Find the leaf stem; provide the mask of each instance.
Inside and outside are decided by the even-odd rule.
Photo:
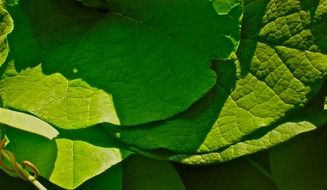
[[[40,182],[25,169],[18,163],[15,163],[15,164],[21,175],[24,175],[21,177],[23,177],[31,183],[39,190],[47,190]],[[2,150],[1,152],[1,156],[8,161],[11,162],[11,158],[9,154],[8,154],[6,150]]]

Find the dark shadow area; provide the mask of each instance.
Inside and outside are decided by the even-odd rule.
[[[311,14],[315,13],[315,11],[316,11],[319,4],[320,0],[300,0],[301,9],[304,10],[309,10]]]
[[[263,168],[270,175],[269,155],[265,152],[261,152],[251,156],[247,158],[240,158],[221,164],[217,165],[203,166],[192,166],[177,164],[175,164],[176,168],[179,173],[184,184],[187,190],[221,190],[219,189],[228,190],[240,190],[257,189],[272,190],[276,190],[276,187],[273,181],[270,180],[262,171]],[[260,168],[256,167],[249,162],[248,159],[256,163]]]
[[[314,21],[310,28],[314,38],[315,46],[316,44],[319,48],[319,52],[320,51],[323,53],[327,54],[327,17],[327,11],[326,14],[319,20],[314,20]]]

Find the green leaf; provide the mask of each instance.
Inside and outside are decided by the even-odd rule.
[[[55,138],[59,133],[57,130],[47,123],[34,116],[30,115],[20,112],[14,111],[7,109],[0,108],[0,124],[4,124],[8,126],[12,127],[32,133],[51,139]]]
[[[177,161],[187,164],[193,164],[197,165],[200,164],[204,164],[217,163],[227,161],[239,157],[260,151],[261,150],[268,149],[280,143],[288,140],[296,135],[316,129],[316,126],[311,123],[306,121],[300,122],[288,122],[280,125],[274,129],[265,134],[264,136],[260,137],[253,136],[250,140],[245,140],[230,146],[222,150],[209,153],[194,155],[176,155],[169,158],[170,160]]]
[[[99,122],[109,122],[119,124],[119,120],[114,107],[111,95],[103,91],[104,90],[94,88],[79,79],[71,80],[66,79],[65,77],[58,73],[48,75],[42,74],[42,69],[40,65],[31,69],[29,68],[19,73],[18,74],[13,64],[9,64],[5,74],[0,82],[0,86],[4,86],[0,91],[0,95],[2,95],[5,104],[9,102],[6,106],[17,107],[23,110],[27,110],[33,113],[38,113],[44,120],[49,121],[61,128],[72,129],[91,126]]]
[[[123,185],[123,190],[154,190],[152,189],[161,190],[185,190],[184,186],[178,174],[172,164],[168,162],[162,161],[158,161],[138,156],[132,156],[123,162],[123,172],[124,176]]]
[[[15,29],[10,38],[10,43],[13,47],[11,55],[19,72],[23,69],[41,64],[43,73],[48,75],[61,73],[69,81],[79,80],[78,87],[90,86],[95,89],[100,90],[111,96],[115,110],[106,114],[115,119],[109,122],[115,124],[132,125],[165,119],[185,110],[206,93],[215,83],[215,73],[210,69],[212,60],[228,58],[238,47],[240,35],[240,18],[242,14],[242,5],[238,6],[231,10],[229,15],[218,15],[211,2],[202,0],[182,1],[148,1],[140,0],[127,3],[120,0],[109,1],[110,12],[104,13],[82,6],[79,2],[60,0],[26,0],[9,10],[15,21]],[[63,110],[49,110],[47,106],[50,102],[45,101],[49,96],[43,96],[44,91],[32,91],[33,87],[29,84],[22,88],[20,93],[30,95],[31,99],[28,103],[15,101],[17,97],[14,92],[8,89],[10,82],[4,82],[1,95],[5,104],[16,109],[28,111],[41,118],[48,118]],[[87,118],[67,122],[64,116],[61,120],[46,120],[62,128],[78,128],[89,126]],[[87,114],[84,110],[92,109],[99,110],[99,107],[81,107],[78,91],[69,96],[77,97],[74,102],[75,108],[83,110],[83,114]],[[47,88],[52,85],[42,82],[43,88]],[[45,105],[34,106],[42,99]],[[96,123],[108,122],[99,117]],[[24,83],[20,77],[16,77],[17,82]],[[114,118],[117,112],[119,122]],[[64,103],[63,107],[70,107]],[[67,88],[69,93],[72,89]],[[51,96],[60,95],[55,93]]]
[[[241,156],[245,152],[249,153],[261,150],[285,141],[300,133],[314,129],[314,125],[307,123],[295,124],[291,121],[280,128],[273,128],[280,122],[287,123],[287,117],[292,113],[302,109],[315,94],[317,94],[327,76],[327,46],[319,43],[323,32],[316,30],[317,23],[321,25],[327,23],[323,16],[327,14],[327,10],[321,9],[323,2],[318,3],[317,8],[322,11],[315,14],[303,7],[300,1],[271,1],[252,1],[245,6],[242,39],[237,55],[239,60],[235,60],[236,70],[228,63],[219,62],[216,69],[218,78],[215,88],[204,98],[186,112],[169,120],[148,125],[146,129],[142,126],[131,129],[122,129],[117,132],[108,127],[120,141],[131,147],[144,150],[151,150],[163,148],[182,154],[194,155],[209,153],[211,161],[222,161],[227,159],[220,157],[221,151],[248,140],[261,144],[256,139],[257,130],[267,133],[260,135],[261,141],[269,143],[268,145],[238,152],[234,154],[228,153],[227,160]],[[271,141],[269,137],[276,135]],[[287,129],[290,124],[291,128]]]
[[[0,66],[4,63],[6,59],[9,52],[9,48],[7,40],[7,36],[12,32],[13,28],[13,21],[11,17],[7,11],[4,8],[2,4],[0,4],[0,24],[1,22],[0,29],[0,48],[1,50],[0,55]]]
[[[327,128],[326,126],[318,130],[300,136],[282,145],[275,148],[270,151],[270,156],[272,173],[274,177],[278,190],[323,190],[327,188],[326,184],[327,172],[326,162],[327,162],[326,150],[327,136]]]
[[[100,128],[96,127],[92,127],[85,130],[73,131],[73,135],[71,131],[60,131],[61,136],[54,141],[47,141],[34,135],[20,132],[11,128],[6,131],[6,133],[10,140],[10,144],[6,147],[14,153],[18,161],[24,160],[28,160],[35,164],[42,176],[49,180],[51,182],[65,189],[75,189],[84,182],[104,172],[121,161],[130,154],[130,152],[119,148],[110,141]]]
[[[122,188],[122,166],[121,164],[117,164],[105,172],[99,175],[94,177],[90,180],[89,180],[82,185],[77,188],[79,190],[105,190],[103,189],[110,190],[121,190]],[[19,178],[15,178],[11,177],[0,170],[0,189],[4,189],[5,190],[9,189],[30,190],[35,190],[35,188],[30,182],[22,180]],[[64,189],[54,185],[54,184],[41,177],[37,180],[44,186],[48,189],[51,190],[64,190]]]
[[[123,158],[119,149],[115,148],[104,148],[95,146],[86,142],[80,141],[74,141],[67,139],[57,139],[56,142],[58,151],[54,169],[49,179],[52,182],[64,188],[73,189],[77,187],[87,180],[103,172],[110,167],[120,162]]]

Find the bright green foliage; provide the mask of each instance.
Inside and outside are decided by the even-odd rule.
[[[257,152],[263,149],[267,149],[271,147],[287,140],[298,134],[312,130],[317,128],[314,125],[306,121],[301,122],[288,122],[280,125],[260,138],[255,135],[253,139],[245,140],[241,142],[234,144],[223,150],[209,153],[196,155],[179,155],[170,157],[170,160],[179,161],[186,164],[208,164],[218,162],[222,162],[234,159],[234,158]]]
[[[23,110],[27,110],[33,113],[36,113],[45,120],[49,121],[62,128],[71,129],[92,126],[100,121],[120,124],[114,107],[111,95],[100,89],[93,88],[81,80],[81,79],[69,80],[59,73],[48,75],[42,74],[42,69],[40,65],[34,68],[30,69],[29,68],[17,74],[14,64],[10,64],[7,68],[6,72],[0,82],[1,89],[0,90],[4,103],[9,102],[11,107],[18,107]]]
[[[57,139],[56,142],[58,151],[54,169],[49,179],[52,182],[58,185],[69,189],[73,189],[80,185],[85,181],[103,172],[110,167],[118,163],[123,159],[123,156],[118,148],[106,148],[98,147],[82,141],[74,141],[66,139]]]
[[[3,64],[6,59],[9,52],[9,49],[7,39],[7,35],[12,32],[13,28],[13,21],[11,17],[8,12],[4,9],[2,4],[0,3],[0,42],[0,66]]]
[[[126,3],[122,1],[110,1],[110,12],[104,13],[83,6],[78,2],[62,0],[57,1],[45,0],[26,0],[9,10],[15,21],[15,30],[11,36],[10,41],[12,48],[10,59],[14,59],[15,66],[19,71],[42,64],[43,73],[47,75],[59,73],[70,81],[79,80],[79,87],[90,86],[97,90],[101,90],[112,97],[115,110],[104,113],[113,119],[118,114],[119,124],[115,118],[111,123],[125,125],[138,124],[156,120],[161,120],[183,111],[201,97],[215,84],[215,74],[210,68],[212,59],[217,58],[223,59],[228,57],[238,46],[240,35],[240,18],[243,10],[240,5],[231,10],[229,15],[218,15],[210,2],[199,0],[188,2],[172,0],[166,1],[138,1]],[[15,99],[10,89],[1,94],[5,105],[30,112],[44,119],[56,116],[61,110],[56,109],[43,112],[45,108],[41,106],[37,110],[29,107],[34,105],[19,104],[5,97],[11,96]],[[46,120],[62,128],[82,128],[90,125],[86,118],[67,122]],[[76,99],[76,107],[64,109],[78,109],[83,111],[82,115],[89,115],[88,110],[99,110],[103,107],[81,107],[78,102],[83,100],[77,92],[69,95]],[[42,97],[43,92],[33,91],[32,85],[25,85],[21,93],[27,93],[35,97]],[[62,96],[60,90],[55,87],[53,96]],[[98,117],[97,123],[108,122],[106,118]],[[44,82],[40,88],[47,88],[52,85]],[[38,99],[33,99],[27,104],[37,104]],[[64,104],[60,107],[72,106]],[[4,82],[4,89],[8,88]],[[44,102],[48,97],[43,97]]]
[[[59,134],[57,130],[52,127],[52,126],[41,120],[31,115],[26,114],[24,113],[13,111],[6,109],[0,108],[0,124],[4,124],[8,126],[12,127],[32,133],[40,135],[49,139],[53,139],[54,138]]]
[[[24,0],[14,7],[7,7],[15,23],[15,30],[9,35],[13,26],[12,20],[7,11],[1,8],[1,37],[3,43],[0,54],[0,108],[0,121],[6,120],[5,124],[31,127],[31,120],[39,118],[57,128],[60,133],[54,142],[10,127],[0,131],[0,136],[9,138],[10,142],[5,148],[13,152],[19,161],[28,160],[35,164],[43,178],[66,189],[124,189],[129,190],[166,189],[170,190],[235,189],[272,189],[279,190],[306,189],[323,190],[325,178],[324,167],[319,167],[325,160],[323,155],[324,131],[320,128],[327,124],[326,100],[327,94],[327,0],[321,0],[201,0],[136,0],[132,1],[110,0]],[[215,167],[221,169],[210,172],[210,166],[205,173],[187,175],[179,165],[180,178],[170,161],[191,165],[205,165],[225,162],[240,157],[237,161]],[[315,137],[309,136],[297,145],[285,145],[286,149],[271,148],[307,131],[316,131],[317,141],[312,142]],[[260,160],[248,155],[264,150],[271,155]],[[1,111],[29,119],[24,122],[1,115]],[[128,159],[130,151],[150,158],[134,156]],[[34,128],[26,131],[44,131],[44,128]],[[11,52],[6,60],[8,52],[7,35]],[[25,113],[15,112],[9,109],[19,110]],[[308,149],[310,155],[304,155]]]
[[[124,161],[124,181],[123,190],[154,190],[152,189],[161,190],[185,190],[184,186],[180,179],[178,174],[175,170],[172,164],[166,161],[157,161],[152,159],[146,158],[139,156],[132,156]]]
[[[239,60],[235,61],[237,66],[237,74],[229,64],[218,63],[217,72],[219,77],[215,89],[196,105],[187,112],[181,115],[146,129],[138,128],[120,130],[116,135],[120,140],[128,145],[147,150],[151,149],[164,148],[189,155],[193,154],[211,152],[205,159],[197,155],[190,163],[214,162],[227,160],[264,149],[289,139],[299,133],[314,129],[313,125],[294,125],[290,128],[284,126],[282,130],[272,128],[258,139],[256,131],[264,129],[285,118],[286,113],[301,107],[319,90],[327,75],[327,48],[325,44],[319,44],[320,34],[313,30],[317,23],[325,22],[325,20],[317,15],[312,15],[310,11],[305,9],[299,1],[287,1],[283,2],[273,1],[255,1],[246,5],[243,25],[248,27],[243,28],[241,46],[237,53]],[[238,147],[244,140],[252,142],[251,136],[253,133],[254,143],[263,145],[249,150],[243,150],[248,148],[241,146],[242,151],[233,151],[234,145]],[[277,25],[287,25],[287,31],[279,32],[281,27]],[[223,153],[228,155],[221,157],[221,149],[230,153]],[[298,33],[305,35],[301,39]],[[318,7],[323,6],[321,2]]]

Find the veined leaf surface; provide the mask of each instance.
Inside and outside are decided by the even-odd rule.
[[[256,131],[261,131],[279,122],[291,113],[301,109],[320,89],[327,76],[327,45],[321,42],[324,38],[321,28],[327,28],[326,17],[327,13],[323,1],[315,5],[309,4],[304,6],[302,1],[295,0],[281,1],[271,0],[269,1],[250,1],[245,7],[241,46],[237,52],[236,71],[231,64],[219,62],[217,68],[218,79],[215,88],[204,98],[186,112],[169,120],[159,123],[151,124],[144,128],[122,129],[115,133],[117,138],[129,146],[144,150],[163,148],[176,152],[190,155],[195,154],[218,152],[217,157],[211,155],[211,161],[220,160],[219,153],[230,146],[241,143],[245,140],[249,140]],[[281,138],[277,135],[278,142],[271,141],[271,146],[280,143],[302,132],[315,128],[309,125],[292,125],[295,129],[287,128],[292,131],[287,132],[288,138]],[[278,133],[277,128],[272,131],[267,131],[266,136],[262,136],[262,142],[272,134]],[[313,14],[310,10],[315,9],[320,10]],[[267,147],[261,146],[258,151]],[[236,152],[234,158],[240,156]],[[232,154],[228,158],[233,159]],[[305,130],[304,126],[310,127]],[[281,29],[286,30],[281,33]]]
[[[156,1],[140,0],[128,1],[114,0],[108,2],[109,11],[105,13],[87,7],[76,1],[56,0],[26,0],[9,10],[15,21],[15,29],[9,40],[12,47],[10,58],[14,60],[16,69],[20,72],[28,67],[34,67],[42,63],[42,72],[46,75],[60,73],[69,81],[78,79],[80,88],[87,84],[94,88],[102,91],[111,96],[115,110],[103,114],[95,114],[93,124],[104,122],[121,125],[132,125],[165,119],[185,110],[212,88],[215,82],[215,73],[210,69],[212,60],[228,58],[238,47],[240,35],[240,23],[242,12],[241,0],[227,15],[218,15],[210,1],[204,0],[196,0],[188,1],[182,0]],[[3,88],[1,95],[5,104],[10,107],[30,112],[62,128],[81,128],[91,125],[87,119],[83,119],[67,121],[66,117],[73,117],[80,114],[89,114],[86,110],[99,108],[90,104],[86,107],[82,107],[84,99],[79,98],[79,91],[73,92],[75,109],[82,109],[84,113],[72,112],[65,112],[63,117],[52,120],[52,116],[63,110],[55,110],[47,104],[37,104],[42,97],[44,102],[50,96],[44,96],[43,92],[33,90],[32,82],[26,79],[35,77],[31,75],[26,78],[16,77],[15,83],[26,82],[25,88],[20,88],[20,94],[30,94],[28,102],[15,100],[18,96],[11,90],[11,82],[2,82]],[[52,86],[48,83],[44,82],[41,87]],[[55,88],[52,96],[58,96]],[[60,107],[72,106],[72,104],[64,104]]]

